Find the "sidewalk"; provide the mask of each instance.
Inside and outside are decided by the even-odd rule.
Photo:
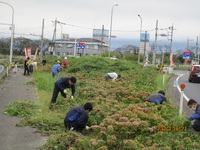
[[[9,103],[11,103],[15,101],[25,100],[34,101],[37,99],[36,90],[34,86],[30,85],[26,85],[27,82],[32,81],[32,77],[30,76],[24,76],[23,73],[23,68],[19,68],[19,73],[18,71],[16,75],[13,75],[12,70],[11,73],[1,85],[0,83],[0,149],[3,150],[34,150],[41,146],[46,142],[45,137],[43,137],[38,133],[33,133],[37,130],[36,129],[29,127],[17,127],[16,125],[20,120],[20,118],[7,115],[4,115],[3,113]]]

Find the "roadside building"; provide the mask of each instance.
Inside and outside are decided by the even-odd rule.
[[[91,38],[70,38],[66,39],[59,39],[55,40],[49,44],[49,50],[50,54],[60,56],[87,56],[96,55],[100,55],[108,50],[108,44],[97,39]]]

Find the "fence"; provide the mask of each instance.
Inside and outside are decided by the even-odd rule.
[[[0,65],[0,79],[1,79],[7,74],[7,70],[4,66]]]

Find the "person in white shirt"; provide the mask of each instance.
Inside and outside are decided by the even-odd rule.
[[[143,67],[145,68],[149,67],[149,61],[146,61]]]
[[[110,72],[112,73],[108,73],[105,75],[105,79],[108,80],[114,81],[116,79],[121,77],[121,74],[118,74],[114,72]]]

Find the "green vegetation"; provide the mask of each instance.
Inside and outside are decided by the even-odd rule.
[[[170,75],[165,75],[165,81],[163,86],[163,76],[154,68],[145,68],[132,61],[122,60],[116,61],[101,57],[83,57],[79,58],[69,58],[70,66],[66,71],[62,70],[59,76],[77,76],[76,93],[74,101],[70,99],[71,91],[68,89],[68,97],[65,99],[59,95],[55,107],[50,111],[49,105],[52,94],[54,82],[57,80],[51,77],[51,67],[53,63],[46,66],[38,66],[38,71],[33,73],[34,80],[30,84],[34,84],[37,88],[39,98],[36,103],[25,101],[21,101],[9,104],[5,112],[12,115],[23,117],[23,120],[17,125],[22,126],[28,126],[37,127],[39,132],[49,136],[47,143],[42,146],[41,149],[76,150],[127,150],[131,149],[136,150],[173,150],[180,149],[184,150],[193,149],[200,149],[199,138],[192,134],[189,127],[190,123],[186,121],[185,117],[182,118],[178,116],[178,109],[172,104],[170,100],[162,105],[155,105],[144,101],[147,97],[161,89],[165,89],[167,85],[167,80]],[[90,118],[88,124],[93,129],[79,133],[72,131],[66,131],[64,125],[64,118],[68,110],[73,106],[82,105],[87,102],[91,102],[95,109],[89,114]],[[104,78],[105,73],[113,71],[122,74],[122,78],[117,79],[115,82],[107,82]]]

